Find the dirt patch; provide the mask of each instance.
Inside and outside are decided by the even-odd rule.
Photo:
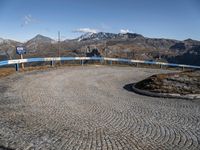
[[[142,81],[138,82],[135,86],[137,88],[142,90],[146,90],[151,92],[162,93],[175,93],[184,95],[187,94],[200,94],[200,71],[187,71],[185,72],[176,73],[162,74],[154,75]]]
[[[1,68],[0,71],[0,78],[3,77],[13,74],[15,71],[15,69],[13,68]]]
[[[5,77],[11,75],[11,74],[16,73],[16,72],[15,68],[0,68],[0,78],[3,77]],[[21,67],[19,72],[25,72],[37,70],[45,70],[53,67],[47,66],[36,66],[34,67],[26,67],[23,69],[21,69]]]

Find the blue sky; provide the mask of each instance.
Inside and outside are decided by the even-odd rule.
[[[169,38],[183,40],[189,38],[200,40],[200,0],[0,0],[0,37],[12,39],[21,41],[25,41],[31,38],[37,34],[42,34],[56,39],[58,31],[61,31],[61,39],[74,38],[82,34],[87,31],[94,32],[100,31],[107,32],[119,33],[120,31],[125,32],[127,31],[141,34],[147,37],[165,38]]]

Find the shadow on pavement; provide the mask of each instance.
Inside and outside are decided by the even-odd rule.
[[[132,85],[133,87],[133,83],[129,84],[126,84],[123,88],[128,91],[131,92],[133,92]]]

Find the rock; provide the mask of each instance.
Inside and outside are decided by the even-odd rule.
[[[200,94],[200,71],[185,71],[187,72],[174,73],[166,74],[162,74],[154,75],[142,81],[138,82],[135,86],[135,87],[140,89],[158,93],[165,93],[182,94],[180,95],[189,94]]]

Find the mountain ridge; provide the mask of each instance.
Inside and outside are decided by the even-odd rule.
[[[134,33],[128,33],[130,32],[124,33],[117,33],[103,32],[100,32],[96,33],[87,33],[83,34],[80,36],[76,38],[72,39],[67,39],[63,41],[73,41],[77,40],[78,41],[95,40],[105,40],[115,38],[119,38],[119,37],[127,39],[130,38],[134,38],[139,37],[148,39],[159,40],[170,40],[182,42],[186,42],[188,43],[192,42],[196,42],[200,43],[200,40],[197,40],[189,38],[184,40],[180,40],[168,38],[158,38],[146,37],[140,34]],[[50,37],[44,35],[38,34],[37,35],[30,39],[26,42],[20,42],[15,40],[9,39],[5,39],[2,37],[0,37],[0,43],[4,41],[14,41],[20,43],[26,43],[30,41],[36,41],[36,42],[41,40],[43,42],[57,42]]]
[[[132,59],[149,60],[167,62],[174,62],[178,63],[187,64],[200,65],[200,41],[191,39],[181,40],[170,39],[160,38],[149,38],[137,33],[127,33],[123,34],[119,33],[114,33],[101,32],[97,33],[90,33],[84,34],[77,38],[70,40],[65,40],[60,42],[60,56],[85,56],[87,52],[88,46],[91,49],[97,48],[102,56],[107,57],[118,57]],[[15,53],[15,47],[18,45],[23,45],[26,47],[27,51],[26,57],[53,57],[58,56],[58,42],[49,37],[38,34],[34,37],[28,41],[23,43],[17,42],[4,42],[0,43],[0,60],[6,59],[19,58]],[[195,62],[190,60],[191,58],[195,58]],[[0,41],[4,41],[1,38]]]

